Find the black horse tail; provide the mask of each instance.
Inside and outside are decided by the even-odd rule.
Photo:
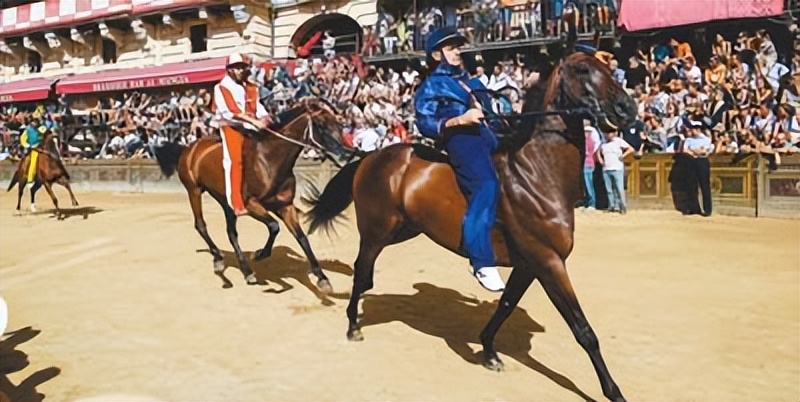
[[[310,195],[302,197],[302,201],[306,204],[312,207],[310,211],[306,213],[306,221],[310,221],[309,234],[314,233],[318,228],[322,228],[326,233],[330,233],[335,219],[352,203],[353,199],[352,188],[355,174],[363,159],[359,159],[344,166],[327,184],[322,192],[313,184],[310,185]]]
[[[163,174],[168,178],[174,174],[177,168],[180,158],[186,147],[173,142],[167,142],[155,148],[155,156],[158,164]]]
[[[13,175],[10,181],[10,183],[7,189],[7,192],[12,190],[11,189],[19,182],[19,169],[15,170]]]

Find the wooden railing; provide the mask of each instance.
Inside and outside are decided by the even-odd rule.
[[[753,154],[735,162],[733,155],[723,156],[714,155],[710,158],[711,168],[711,185],[714,213],[731,214],[743,216],[774,217],[800,219],[800,155],[784,156],[777,170],[769,170],[766,159]],[[90,160],[67,166],[76,189],[82,191],[177,192],[184,191],[176,176],[166,180],[153,160]],[[674,209],[670,187],[669,174],[673,164],[672,155],[668,154],[645,155],[639,160],[631,158],[626,164],[626,186],[629,209],[643,208]],[[298,180],[298,192],[302,193],[305,183],[311,181],[322,187],[338,170],[331,164],[299,159],[295,170]],[[0,184],[6,186],[17,164],[4,160],[0,165]]]
[[[777,170],[769,171],[767,159],[757,155],[748,156],[737,161],[733,155],[712,155],[709,159],[711,166],[711,190],[714,210],[723,213],[750,216],[766,216],[800,218],[800,155],[784,155]],[[631,208],[648,208],[671,209],[673,205],[669,176],[673,163],[673,156],[669,154],[647,155],[639,160],[631,159],[626,163],[626,192]]]

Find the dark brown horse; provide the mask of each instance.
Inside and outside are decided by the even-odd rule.
[[[492,237],[498,265],[513,268],[496,312],[480,334],[484,366],[492,370],[503,370],[503,365],[494,348],[495,334],[534,280],[538,279],[580,344],[587,352],[599,377],[604,395],[613,400],[624,400],[601,355],[597,338],[580,307],[566,270],[565,261],[573,249],[574,206],[582,194],[582,172],[585,143],[582,116],[548,115],[537,120],[522,122],[503,149],[495,155],[495,163],[501,186],[497,223]],[[461,247],[462,220],[468,205],[457,184],[455,174],[448,164],[436,162],[421,149],[406,145],[395,145],[376,152],[345,166],[327,185],[322,193],[307,201],[312,204],[310,233],[319,227],[327,228],[351,202],[355,203],[360,242],[359,252],[354,268],[354,284],[347,312],[349,323],[347,335],[350,340],[359,341],[364,338],[357,319],[359,296],[373,287],[374,262],[385,247],[405,241],[423,233],[440,245],[465,257]],[[526,95],[524,113],[545,115],[544,111],[590,110],[605,126],[623,126],[637,116],[634,101],[614,82],[607,66],[594,57],[581,53],[573,53],[559,62],[547,80]]]
[[[38,157],[34,183],[31,188],[31,203],[30,208],[31,212],[36,212],[35,197],[36,192],[43,186],[52,200],[56,210],[55,215],[60,220],[65,219],[65,214],[60,210],[57,198],[52,189],[52,184],[57,183],[65,187],[69,194],[73,206],[78,206],[78,202],[72,191],[70,184],[70,177],[62,161],[54,147],[52,134],[48,132],[42,140],[37,148],[20,160],[17,169],[14,174],[7,189],[8,192],[18,183],[18,202],[16,208],[16,213],[21,215],[21,200],[26,186],[32,153],[38,153]]]
[[[296,183],[293,167],[306,142],[321,151],[341,155],[345,150],[341,144],[341,126],[333,109],[326,103],[314,98],[305,98],[294,108],[278,116],[278,121],[267,132],[246,137],[243,147],[243,197],[250,216],[266,225],[269,231],[269,236],[265,246],[256,253],[256,259],[262,259],[270,256],[275,238],[279,231],[279,224],[269,213],[274,213],[284,222],[301,246],[311,265],[311,271],[318,279],[318,285],[322,291],[330,292],[331,287],[319,264],[299,223],[296,208],[293,203]],[[176,171],[188,194],[195,221],[195,228],[208,245],[214,261],[214,271],[223,281],[225,287],[233,286],[223,273],[224,267],[223,256],[208,234],[202,211],[201,195],[206,191],[220,204],[225,214],[227,226],[227,234],[239,261],[239,267],[248,284],[256,284],[257,280],[246,258],[239,245],[236,224],[237,218],[226,200],[222,145],[219,137],[210,137],[198,141],[186,148],[170,142],[156,149],[156,157],[163,173],[168,177]]]

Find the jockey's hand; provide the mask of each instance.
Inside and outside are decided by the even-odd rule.
[[[459,125],[468,126],[480,124],[481,120],[484,119],[484,114],[482,110],[476,108],[472,108],[462,115],[457,118],[459,121]]]

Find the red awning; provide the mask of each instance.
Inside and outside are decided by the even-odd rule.
[[[162,13],[178,11],[185,9],[196,9],[200,7],[220,4],[224,4],[224,0],[133,0],[132,7],[132,15],[144,15],[154,13]]]
[[[44,78],[34,78],[25,80],[0,83],[0,103],[16,103],[36,101],[46,99],[49,95],[53,80]]]
[[[68,94],[123,91],[145,88],[164,87],[211,82],[221,80],[225,73],[226,57],[155,66],[81,74],[63,78],[56,86],[56,92],[60,94]]]
[[[784,0],[694,0],[688,1],[666,0],[621,0],[618,22],[618,26],[628,32],[693,24],[717,20],[766,17],[774,16],[782,14],[784,10]]]

